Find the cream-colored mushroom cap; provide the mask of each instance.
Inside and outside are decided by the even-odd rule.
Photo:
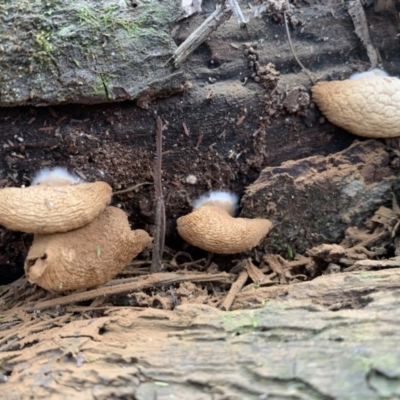
[[[326,82],[318,82],[312,89],[313,99],[323,113],[329,121],[345,129],[354,134],[365,137],[376,138],[388,138],[400,136],[400,80],[393,77],[389,77],[373,75],[369,76],[361,77],[355,80],[350,80]]]
[[[83,183],[68,185],[44,185],[40,184],[24,188],[6,188],[0,189],[0,224],[12,230],[30,233],[41,233],[45,234],[70,231],[82,227],[89,223],[101,213],[110,201],[112,193],[111,187],[105,182],[95,182],[93,183]]]
[[[135,257],[145,248],[151,244],[151,237],[143,230],[131,231],[126,214],[121,210],[115,207],[108,207],[93,221],[84,227],[70,232],[47,235],[35,235],[33,243],[30,249],[25,262],[25,272],[29,281],[49,290],[58,292],[62,291],[87,288],[103,284],[114,277]]]
[[[243,252],[249,250],[259,244],[262,239],[272,228],[272,223],[266,219],[258,219],[236,218],[232,217],[226,210],[214,205],[205,205],[196,209],[189,214],[177,219],[177,228],[181,237],[189,243],[204,250],[220,254],[233,254]]]

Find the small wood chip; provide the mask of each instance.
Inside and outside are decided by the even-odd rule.
[[[249,276],[254,283],[259,284],[266,280],[267,278],[260,270],[260,269],[253,264],[251,259],[249,258],[248,257],[247,262],[245,268]]]
[[[241,125],[245,119],[246,117],[246,115],[241,116],[238,120],[237,119],[236,126],[237,126]]]
[[[182,124],[184,132],[184,134],[188,137],[190,137],[190,133],[188,128],[185,122],[182,123]]]
[[[225,311],[229,311],[238,293],[240,292],[248,278],[248,273],[244,269],[239,275],[238,279],[232,284],[227,296],[225,298],[221,304],[221,310]]]
[[[200,134],[198,137],[195,148],[198,149],[203,139],[203,134]]]

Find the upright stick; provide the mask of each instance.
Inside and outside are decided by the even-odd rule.
[[[155,226],[153,246],[152,261],[150,272],[154,273],[162,271],[162,257],[164,248],[165,236],[165,223],[166,219],[165,214],[165,208],[163,196],[162,179],[162,139],[163,131],[165,128],[160,117],[157,117],[156,140],[156,152],[154,168],[154,175],[155,197],[156,206],[155,213]]]

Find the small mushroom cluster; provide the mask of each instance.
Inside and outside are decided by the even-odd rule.
[[[230,193],[217,191],[206,194],[194,202],[194,210],[189,214],[178,218],[177,223],[177,229],[180,236],[190,244],[207,251],[219,254],[233,254],[246,251],[258,245],[261,241],[273,227],[272,223],[268,220],[259,218],[251,219],[234,217],[238,207],[238,197]]]
[[[119,272],[151,242],[151,238],[144,230],[131,231],[126,214],[118,208],[108,206],[112,193],[111,187],[105,182],[86,183],[59,167],[52,171],[45,169],[38,173],[29,188],[5,188],[0,190],[0,224],[10,229],[34,234],[34,239],[25,262],[25,272],[29,281],[51,291],[61,291],[87,288],[103,284]]]
[[[248,61],[248,67],[253,71],[250,75],[254,82],[263,84],[264,87],[271,90],[275,88],[279,80],[279,72],[275,68],[274,64],[270,63],[264,66],[260,65],[259,58],[259,54],[257,50],[257,43],[245,43],[244,55]],[[247,77],[244,83],[244,85],[247,81]]]
[[[260,69],[259,58],[259,54],[256,49],[257,49],[257,43],[252,44],[249,43],[245,45],[244,54],[248,61],[248,67],[252,70],[254,71],[251,76],[255,82],[259,82],[260,80],[259,76],[258,75],[258,70]]]
[[[400,136],[400,79],[388,76],[386,72],[377,69],[361,73],[354,74],[349,79],[342,81],[320,82],[312,87],[313,99],[320,109],[330,122],[341,127],[358,136],[373,138],[390,138]]]

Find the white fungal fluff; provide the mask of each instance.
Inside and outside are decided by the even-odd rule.
[[[388,77],[389,75],[388,73],[383,70],[376,68],[368,71],[357,73],[352,74],[349,79],[351,80],[355,80],[363,78],[371,77],[376,76]]]
[[[197,183],[197,177],[195,175],[191,174],[190,174],[186,176],[185,181],[185,182],[189,184],[194,185]]]
[[[31,185],[44,184],[52,185],[58,182],[73,184],[81,183],[83,181],[76,176],[68,172],[66,168],[60,167],[56,167],[53,169],[45,168],[37,172],[32,180]]]
[[[234,215],[238,208],[239,198],[237,194],[229,192],[221,191],[210,191],[194,201],[193,204],[193,208],[195,209],[205,205],[213,205],[218,206],[226,210],[230,215]]]

